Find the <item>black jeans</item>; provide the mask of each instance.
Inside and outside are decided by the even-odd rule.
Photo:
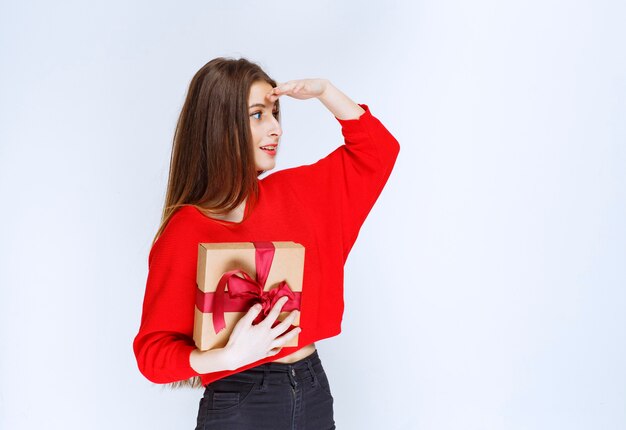
[[[336,429],[333,414],[333,398],[327,378],[318,354],[317,350],[308,356],[291,364],[271,362],[222,378],[207,385],[199,406],[196,430],[224,429],[231,430],[265,429],[278,430],[329,430]]]

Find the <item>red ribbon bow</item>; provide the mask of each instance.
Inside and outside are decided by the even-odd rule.
[[[264,292],[265,285],[274,256],[275,248],[272,242],[253,242],[255,249],[256,280],[249,276],[245,271],[238,269],[225,272],[222,276],[214,293],[205,293],[198,289],[197,291],[196,306],[203,312],[212,312],[214,329],[216,334],[225,328],[224,311],[243,311],[248,309],[256,303],[261,303],[262,310],[252,323],[257,324],[264,319],[278,300],[285,295],[290,299],[281,307],[282,312],[300,309],[300,293],[293,292],[285,280],[281,281],[277,287]],[[228,294],[224,291],[228,284]],[[237,276],[239,274],[244,277]]]

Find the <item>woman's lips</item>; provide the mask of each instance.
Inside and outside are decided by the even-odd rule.
[[[268,145],[264,147],[260,147],[260,149],[270,155],[276,155],[278,145]]]

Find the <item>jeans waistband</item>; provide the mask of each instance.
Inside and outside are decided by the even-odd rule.
[[[247,371],[263,371],[267,369],[271,372],[284,372],[289,373],[293,369],[304,369],[308,368],[309,364],[313,365],[317,365],[321,364],[317,348],[313,353],[299,360],[292,363],[286,363],[272,362],[264,363],[251,369],[247,369]]]
[[[289,383],[295,385],[297,381],[312,381],[315,386],[317,383],[317,374],[324,370],[317,350],[316,350],[306,357],[292,363],[288,363],[268,362],[225,377],[215,382],[225,382],[229,381],[238,382],[258,382],[263,383],[264,390],[270,381]]]

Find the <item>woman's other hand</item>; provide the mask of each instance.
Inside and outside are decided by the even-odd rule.
[[[288,298],[283,297],[277,301],[272,309],[260,323],[253,325],[252,323],[261,311],[261,306],[252,306],[248,312],[237,322],[224,349],[227,359],[233,370],[248,364],[278,353],[282,349],[283,345],[300,333],[301,329],[297,327],[287,333],[282,335],[291,325],[297,315],[298,310],[294,310],[281,322],[272,328],[279,315],[284,304]]]

